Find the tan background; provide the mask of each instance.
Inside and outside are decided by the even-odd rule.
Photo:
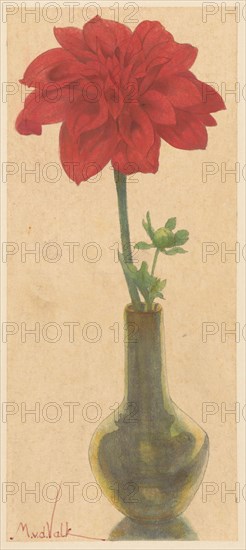
[[[36,264],[32,255],[23,263],[19,252],[9,259],[8,282],[8,319],[19,324],[24,321],[32,328],[36,321],[42,326],[53,321],[63,326],[61,341],[53,344],[46,342],[35,343],[32,336],[27,337],[27,343],[21,343],[20,332],[8,339],[8,401],[25,402],[30,409],[39,401],[42,407],[48,402],[57,402],[62,408],[62,419],[55,424],[42,420],[37,424],[30,415],[25,423],[21,422],[20,414],[10,417],[8,425],[8,479],[19,484],[24,481],[30,489],[37,481],[42,488],[47,482],[73,481],[81,484],[75,491],[75,502],[69,504],[66,487],[56,510],[56,525],[68,520],[73,532],[94,537],[105,537],[123,516],[103,497],[96,503],[88,503],[81,496],[82,486],[94,481],[87,458],[89,441],[98,423],[90,423],[83,418],[81,411],[85,403],[96,402],[101,406],[103,418],[110,412],[109,408],[122,399],[124,389],[122,312],[128,298],[121,268],[113,259],[113,251],[108,248],[119,240],[117,208],[112,170],[107,165],[98,183],[86,182],[77,187],[62,173],[61,179],[54,184],[41,178],[36,184],[32,175],[21,181],[20,166],[22,161],[31,169],[36,161],[42,168],[49,162],[59,163],[58,148],[59,125],[44,126],[42,136],[22,137],[14,131],[14,121],[21,107],[20,91],[8,99],[9,110],[8,159],[19,166],[18,174],[9,177],[8,196],[8,241],[25,242],[31,247],[37,242],[54,241],[62,247],[63,257],[56,263],[49,263],[42,258]],[[185,227],[190,231],[189,254],[159,261],[159,275],[168,279],[165,304],[166,345],[169,385],[173,400],[208,431],[211,446],[210,459],[204,481],[233,488],[236,481],[236,425],[232,416],[223,424],[219,414],[209,417],[207,424],[202,423],[202,402],[228,403],[228,407],[235,402],[235,344],[232,337],[223,345],[219,334],[210,338],[207,344],[202,342],[202,322],[234,323],[236,303],[236,264],[232,260],[222,264],[219,254],[209,258],[207,263],[202,263],[202,242],[227,242],[230,249],[236,241],[236,187],[233,179],[221,184],[220,174],[202,183],[202,162],[236,163],[236,104],[233,96],[227,96],[227,111],[216,114],[219,127],[209,129],[209,143],[206,151],[179,151],[162,142],[159,171],[155,176],[139,174],[128,184],[129,211],[132,240],[138,241],[144,237],[141,221],[147,210],[151,212],[154,226],[159,228],[170,216],[177,216],[179,228]],[[236,24],[222,23],[219,16],[211,18],[207,24],[202,23],[201,8],[139,8],[138,20],[160,20],[179,42],[189,42],[200,49],[194,68],[195,74],[204,81],[232,84],[237,80],[236,63]],[[32,59],[45,50],[57,46],[52,30],[54,24],[43,20],[34,24],[32,16],[22,23],[19,13],[8,19],[8,81],[17,82]],[[237,506],[232,495],[222,504],[220,491],[203,503],[201,488],[185,514],[201,540],[235,540],[237,536]],[[50,516],[53,507],[43,499],[36,505],[32,495],[23,504],[19,492],[9,499],[8,518],[8,537],[13,536],[20,521],[28,522],[31,529],[38,530]],[[102,328],[102,339],[94,344],[86,342],[81,335],[81,329],[87,322],[97,322]],[[96,264],[85,261],[81,253],[83,246],[90,242],[99,243],[103,255]],[[69,24],[68,11],[64,8],[61,20],[55,26],[83,26],[81,10],[75,10],[75,21]],[[74,423],[69,423],[67,410],[63,402],[80,402],[76,409]],[[74,344],[68,342],[68,330],[62,323],[77,320]],[[79,242],[73,263],[69,263],[65,242]],[[108,328],[119,322],[120,343],[113,342],[113,331]],[[112,18],[112,11],[103,7],[103,17]],[[151,260],[151,252],[145,252],[141,257]],[[126,13],[121,11],[121,22]],[[71,543],[80,540],[71,537]],[[49,177],[55,177],[51,169]]]

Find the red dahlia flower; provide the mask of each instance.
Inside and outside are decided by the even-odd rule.
[[[144,21],[133,31],[120,23],[103,19],[97,16],[84,25],[83,29],[69,27],[54,29],[55,36],[61,47],[49,50],[38,56],[28,67],[21,82],[34,90],[25,100],[24,108],[17,118],[16,127],[20,134],[42,134],[42,124],[63,122],[60,131],[60,153],[62,165],[68,176],[78,184],[99,172],[111,160],[113,167],[125,175],[137,172],[157,173],[161,138],[176,148],[189,150],[206,148],[208,138],[206,126],[215,126],[217,121],[209,114],[226,108],[221,97],[211,86],[198,80],[189,70],[197,57],[197,48],[190,45],[177,43],[169,32],[158,21]]]

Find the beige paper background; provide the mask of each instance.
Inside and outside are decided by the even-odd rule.
[[[32,175],[21,181],[20,165],[23,161],[29,169],[39,162],[42,171],[47,163],[59,163],[58,146],[59,125],[44,126],[42,136],[22,137],[14,131],[14,121],[21,107],[20,91],[8,100],[8,160],[18,164],[18,173],[8,179],[8,241],[27,244],[55,242],[62,246],[63,257],[56,263],[49,263],[42,258],[36,263],[31,255],[24,264],[19,253],[8,259],[8,320],[17,323],[26,322],[31,329],[36,321],[41,327],[50,322],[59,323],[63,329],[61,341],[51,344],[42,339],[38,344],[31,335],[25,344],[21,342],[20,331],[8,340],[8,401],[25,402],[30,409],[39,401],[42,407],[49,402],[56,402],[63,408],[60,422],[50,423],[43,419],[37,424],[30,415],[23,424],[19,412],[8,420],[8,479],[18,484],[24,481],[29,489],[37,482],[42,488],[46,483],[75,482],[81,484],[75,490],[75,503],[68,503],[68,490],[65,486],[56,511],[56,525],[68,521],[74,533],[105,538],[123,516],[103,497],[97,503],[88,503],[81,496],[82,487],[94,482],[87,456],[90,439],[98,423],[88,422],[82,416],[83,405],[93,402],[101,406],[103,419],[109,413],[111,407],[122,399],[124,389],[122,312],[128,298],[121,270],[110,247],[119,240],[116,195],[110,165],[105,168],[98,183],[86,182],[77,187],[63,174],[55,184],[41,178],[36,184]],[[202,322],[234,323],[236,312],[236,265],[232,260],[222,264],[219,254],[209,258],[207,263],[202,263],[202,242],[228,242],[228,249],[236,240],[236,188],[233,180],[221,184],[220,173],[206,183],[202,182],[202,162],[236,163],[236,104],[233,96],[227,96],[227,111],[216,114],[219,127],[209,129],[209,143],[206,151],[179,151],[162,142],[159,172],[155,175],[136,174],[128,184],[129,213],[132,241],[143,239],[142,219],[149,208],[155,227],[161,226],[168,217],[177,216],[179,228],[184,227],[190,230],[189,254],[159,261],[159,275],[168,279],[164,305],[169,386],[173,400],[207,430],[210,440],[210,458],[204,481],[232,488],[237,480],[236,457],[236,424],[232,416],[223,424],[219,414],[209,417],[207,424],[202,423],[202,402],[209,402],[233,404],[236,400],[236,347],[232,337],[222,344],[219,335],[210,338],[206,344],[202,342]],[[236,25],[222,24],[220,18],[215,18],[206,25],[202,21],[200,8],[160,8],[141,7],[138,14],[139,21],[146,19],[161,21],[179,42],[189,42],[200,49],[193,71],[203,81],[236,83],[237,40]],[[30,16],[24,24],[17,13],[8,23],[8,81],[17,82],[32,59],[45,50],[57,46],[52,30],[53,24],[43,20],[34,24]],[[201,540],[235,540],[237,536],[237,506],[232,496],[223,504],[219,493],[203,503],[201,487],[185,515]],[[37,504],[31,495],[24,504],[19,492],[8,501],[8,539],[14,535],[20,521],[27,522],[31,529],[38,530],[51,517],[52,505],[43,499]],[[98,343],[88,343],[81,337],[81,328],[88,322],[99,323],[103,335]],[[82,258],[82,247],[90,242],[98,243],[102,251],[102,258],[94,264]],[[68,330],[62,323],[73,321],[81,323],[75,330],[75,343],[68,343]],[[63,242],[78,242],[73,263],[69,263],[67,248]],[[63,402],[78,402],[73,423],[69,423],[67,408]],[[120,341],[115,344],[110,327],[119,322]],[[62,18],[55,26],[69,26],[68,11],[64,8]],[[82,26],[81,10],[75,10],[74,26]],[[104,7],[102,16],[112,18],[112,11]],[[151,260],[151,253],[146,252],[141,257]],[[70,543],[81,540],[71,536]],[[19,535],[14,540],[26,540]],[[55,177],[51,169],[49,177]]]

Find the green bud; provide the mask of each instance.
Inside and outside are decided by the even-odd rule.
[[[156,230],[153,236],[153,242],[158,249],[161,250],[174,246],[175,240],[175,236],[171,230],[163,227]]]

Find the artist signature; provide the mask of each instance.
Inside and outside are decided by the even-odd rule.
[[[85,536],[87,535],[76,534],[72,532],[72,528],[70,527],[68,522],[61,522],[58,529],[55,524],[55,515],[57,503],[59,499],[61,490],[61,484],[58,490],[52,511],[50,520],[45,522],[41,529],[36,530],[32,530],[28,524],[21,521],[18,526],[16,532],[14,536],[10,537],[10,540],[14,540],[19,532],[20,532],[24,535],[29,539],[48,539],[50,540],[54,538],[56,539],[60,538],[64,539],[70,536],[84,539],[89,540],[93,540],[104,541],[107,539]]]

